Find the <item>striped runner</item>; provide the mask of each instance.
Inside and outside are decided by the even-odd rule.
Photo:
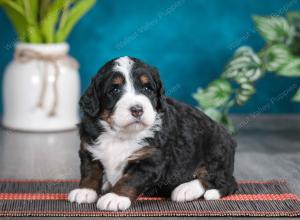
[[[173,202],[166,198],[141,196],[128,210],[119,212],[101,211],[97,209],[95,204],[82,204],[80,205],[66,201],[67,194],[70,190],[78,187],[78,180],[22,180],[0,179],[0,216],[267,216],[276,216],[280,217],[289,216],[300,216],[300,200],[296,195],[291,193],[287,185],[286,181],[279,180],[265,181],[240,181],[238,191],[234,194],[215,201],[207,201],[200,199],[196,201],[180,203]]]

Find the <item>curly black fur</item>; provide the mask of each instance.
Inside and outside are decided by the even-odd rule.
[[[198,178],[207,189],[218,189],[222,197],[232,193],[236,190],[237,185],[233,176],[234,166],[234,158],[236,143],[223,126],[218,124],[199,110],[190,106],[165,96],[163,87],[157,70],[152,67],[135,58],[131,58],[135,63],[135,70],[141,69],[151,76],[151,82],[153,85],[153,94],[147,94],[156,110],[160,113],[162,121],[162,125],[160,130],[156,132],[153,138],[146,138],[147,146],[153,149],[150,154],[145,154],[145,156],[129,161],[123,172],[123,176],[112,189],[113,192],[126,195],[133,199],[142,193],[150,192],[166,196],[177,186],[183,183]],[[79,126],[82,143],[92,145],[96,140],[105,130],[98,121],[99,117],[104,110],[112,112],[114,105],[117,101],[119,97],[111,97],[107,96],[110,78],[113,77],[110,73],[114,59],[103,66],[93,80],[91,85],[80,101],[80,105],[84,114],[81,122]],[[102,166],[94,166],[92,159],[82,152],[89,153],[83,146],[81,150],[81,156],[82,168],[81,166],[82,177],[90,176],[87,172],[95,172],[91,169],[91,165],[100,169]],[[123,192],[128,188],[133,189],[133,191]],[[98,177],[99,181],[103,178]],[[98,160],[97,163],[102,164]]]

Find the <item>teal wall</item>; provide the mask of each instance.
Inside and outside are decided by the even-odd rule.
[[[159,68],[167,91],[169,91],[169,95],[194,105],[196,104],[191,95],[200,86],[204,86],[219,75],[236,47],[243,45],[252,45],[257,51],[265,44],[255,31],[251,18],[252,14],[267,15],[282,15],[288,10],[300,10],[300,0],[215,0],[211,1],[199,0],[166,0],[162,1],[154,0],[99,0],[95,7],[83,18],[73,31],[69,39],[71,47],[70,53],[80,62],[81,66],[80,70],[83,90],[87,87],[92,76],[106,61],[118,56],[128,55],[140,58]],[[257,83],[257,94],[244,107],[232,109],[234,113],[251,113],[259,111],[263,113],[295,113],[300,112],[300,104],[290,102],[290,98],[296,90],[294,89],[281,99],[275,102],[271,102],[272,99],[295,85],[300,85],[300,79],[291,79],[279,77],[274,74],[267,74],[262,80]],[[0,12],[0,74],[2,81],[4,68],[13,56],[13,45],[16,41],[16,37],[11,26],[4,13]],[[266,105],[270,106],[260,111]]]

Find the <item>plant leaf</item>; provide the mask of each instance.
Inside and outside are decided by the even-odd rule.
[[[238,105],[242,105],[246,103],[244,102],[247,102],[255,92],[255,89],[253,85],[249,83],[245,83],[241,84],[241,87],[237,90],[236,95],[236,102]]]
[[[290,47],[292,54],[300,55],[300,12],[298,11],[292,11],[287,14],[287,17],[289,22],[294,28],[294,33],[293,40],[290,46]]]
[[[51,0],[42,0],[41,2],[40,0],[39,11],[39,16],[40,24],[41,22],[47,14],[47,12],[49,8],[49,6],[51,2]]]
[[[234,126],[232,121],[227,114],[225,114],[218,110],[214,108],[208,108],[210,109],[205,109],[203,112],[209,117],[216,122],[223,125],[230,133],[233,133],[235,130]]]
[[[209,84],[207,88],[205,89],[199,88],[197,92],[198,93],[193,94],[194,99],[198,101],[199,106],[204,109],[213,108],[217,108],[224,105],[226,103],[227,103],[232,93],[232,90],[231,85],[227,80],[223,79],[218,79]]]
[[[229,117],[227,114],[223,114],[221,120],[221,122],[227,129],[231,134],[235,132],[235,130],[233,122]]]
[[[262,68],[262,62],[261,60],[254,52],[250,47],[240,47],[235,53],[231,61],[227,65],[223,74],[222,73],[222,77],[235,80],[238,84],[241,84],[255,81],[262,76],[263,73]]]
[[[276,43],[289,43],[291,40],[293,36],[293,29],[289,24],[287,20],[283,17],[265,16],[253,16],[253,19],[256,25],[256,27],[260,34],[264,37],[267,42],[271,44]]]
[[[2,7],[12,23],[18,36],[21,41],[26,41],[27,33],[26,29],[27,25],[27,21],[26,21],[23,9],[19,5],[12,1],[2,0],[0,0],[0,6]]]
[[[208,108],[210,109],[205,109],[204,112],[205,114],[215,121],[219,123],[223,122],[221,121],[222,119],[222,113],[216,109],[214,108]]]
[[[251,47],[247,46],[243,46],[239,47],[236,51],[235,50],[234,57],[248,57],[253,60],[255,61],[253,62],[259,63],[261,62],[259,58],[256,54]]]
[[[236,101],[238,105],[243,105],[244,104],[249,100],[250,96],[240,93],[238,93],[236,97]]]
[[[289,62],[292,57],[288,47],[283,44],[277,44],[268,48],[264,51],[261,54],[265,64],[265,68],[269,71],[277,71],[281,68],[288,62]]]
[[[55,38],[54,39],[55,33],[55,29],[60,13],[67,1],[57,0],[55,1],[53,1],[50,5],[46,15],[41,22],[40,26],[41,30],[42,33],[46,43],[53,43]]]
[[[28,38],[31,43],[40,43],[42,42],[42,38],[41,33],[39,28],[38,19],[38,9],[37,11],[38,4],[38,0],[33,0],[27,1],[29,0],[23,0],[22,3],[24,10],[25,16],[28,24],[27,27],[27,32]]]
[[[300,89],[299,87],[296,93],[293,97],[292,100],[296,102],[300,102]]]
[[[31,15],[34,20],[34,23],[37,24],[38,22],[39,4],[39,0],[30,0],[26,2],[30,3],[29,4],[31,12]],[[27,0],[23,0],[25,1]]]
[[[68,0],[64,6],[62,10],[61,16],[59,21],[58,28],[59,30],[59,28],[64,26],[67,19],[69,15],[69,11],[71,3],[72,3],[76,0]]]
[[[20,5],[13,1],[5,0],[0,0],[0,5],[8,7],[19,13],[19,14],[24,16],[25,17],[24,11],[22,7]]]
[[[287,64],[282,67],[277,73],[278,75],[288,77],[299,77],[300,75],[300,58],[293,58],[289,60]]]
[[[68,18],[66,20],[64,25],[60,27],[59,28],[56,34],[55,40],[56,42],[60,42],[65,41],[65,40],[68,36],[75,25],[78,21],[96,2],[96,0],[77,0],[74,4],[74,6],[70,9]]]
[[[253,85],[252,84],[244,83],[246,84],[242,84],[240,90],[241,90],[241,94],[242,93],[245,95],[251,95],[255,93],[255,89]]]

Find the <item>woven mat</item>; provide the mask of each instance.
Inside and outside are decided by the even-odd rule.
[[[223,198],[224,199],[213,201],[207,201],[200,199],[196,201],[179,203],[173,202],[166,198],[148,197],[140,197],[128,210],[120,212],[101,211],[96,209],[96,204],[77,204],[66,201],[67,194],[70,190],[78,187],[78,180],[45,180],[41,181],[23,180],[0,180],[0,216],[300,216],[300,201],[298,197],[290,192],[286,182],[278,180],[268,181],[240,181],[237,193]]]

